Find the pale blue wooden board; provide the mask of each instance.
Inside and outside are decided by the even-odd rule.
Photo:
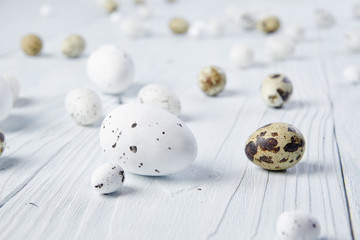
[[[0,127],[6,134],[9,147],[0,160],[0,239],[265,239],[275,239],[275,219],[285,210],[301,209],[310,212],[320,221],[322,239],[360,239],[360,190],[358,186],[360,169],[358,148],[360,110],[358,106],[360,86],[349,85],[342,78],[342,69],[349,64],[360,63],[360,54],[350,54],[345,51],[342,42],[344,33],[360,24],[351,17],[351,7],[356,1],[339,2],[335,1],[261,1],[250,4],[244,1],[179,1],[171,5],[161,0],[148,1],[155,14],[148,22],[152,33],[149,37],[134,40],[123,36],[118,25],[111,24],[106,13],[92,1],[4,1],[0,1],[0,72],[14,74],[22,82],[21,98],[8,119],[0,123]],[[90,187],[91,173],[107,159],[100,149],[98,124],[91,127],[78,126],[67,116],[63,104],[67,91],[77,87],[88,87],[97,90],[87,77],[85,69],[87,57],[98,45],[112,43],[124,47],[133,58],[136,66],[136,82],[121,97],[107,96],[99,93],[105,107],[104,115],[121,102],[135,102],[137,91],[145,84],[154,82],[164,84],[174,90],[181,100],[183,108],[183,119],[193,131],[199,143],[199,154],[195,163],[186,170],[166,177],[152,178],[127,174],[125,188],[119,193],[108,196],[98,196]],[[285,172],[269,172],[258,168],[247,160],[243,148],[247,137],[258,127],[274,121],[283,121],[293,124],[303,132],[307,142],[307,150],[303,159],[298,165]],[[264,36],[256,31],[243,33],[225,18],[225,9],[230,3],[245,8],[265,9],[279,15],[283,24],[298,23],[306,27],[306,39],[297,46],[295,56],[285,62],[271,62],[263,50]],[[193,39],[185,36],[173,36],[167,28],[168,19],[175,15],[187,17],[190,21],[207,20],[218,17],[228,26],[224,37]],[[265,76],[274,72],[284,72],[293,82],[295,91],[288,105],[282,110],[268,109],[259,97],[259,87]],[[216,98],[205,97],[196,85],[196,77],[201,68],[209,64],[221,66],[226,71],[228,82],[225,91]],[[236,69],[227,58],[231,46],[239,41],[249,44],[255,50],[256,66],[245,70]],[[78,59],[65,59],[60,52],[61,41],[70,33],[78,33],[86,37],[87,47],[84,56]],[[35,32],[44,39],[44,50],[41,56],[33,58],[24,56],[19,47],[20,37],[29,32]],[[313,24],[312,13],[319,6],[334,12],[338,24],[333,28],[319,31]],[[120,13],[125,17],[134,15],[136,10],[132,2],[122,0]],[[54,14],[47,18],[41,18],[38,14],[39,7],[46,3],[53,5]]]

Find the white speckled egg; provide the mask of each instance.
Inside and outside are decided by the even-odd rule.
[[[151,105],[141,104],[126,104],[116,108],[107,115],[102,124],[100,131],[100,143],[103,150],[111,160],[117,162],[127,171],[142,175],[157,176],[170,174],[184,169],[190,165],[195,159],[197,155],[197,143],[195,138],[189,128],[179,119],[174,115],[160,108]]]
[[[120,165],[113,163],[105,163],[94,171],[92,175],[91,182],[91,184],[95,191],[102,194],[108,194],[114,192],[118,190],[123,186],[125,178],[124,170],[122,169]]]
[[[291,39],[296,42],[300,41],[304,36],[304,28],[300,26],[296,25],[290,25],[285,28],[285,35]]]
[[[134,65],[132,60],[128,54],[123,50],[113,45],[102,45],[97,50],[93,51],[87,61],[87,73],[89,77],[99,88],[99,89],[105,93],[112,94],[117,94],[122,92],[127,89],[134,80]]]
[[[261,96],[266,104],[271,107],[280,108],[281,108],[286,101],[291,97],[293,91],[293,87],[291,81],[285,76],[281,74],[272,74],[263,80],[260,91],[261,92]]]
[[[314,12],[314,17],[315,23],[318,27],[322,28],[329,27],[333,26],[335,23],[335,19],[333,15],[329,12],[327,10],[321,9],[319,9]]]
[[[138,94],[138,102],[140,103],[153,105],[164,109],[173,114],[177,116],[179,116],[181,111],[181,105],[179,100],[175,93],[166,87],[162,85],[158,84],[148,84],[141,89]]]
[[[203,22],[199,21],[195,21],[195,22],[191,24],[187,32],[188,36],[196,38],[199,38],[205,36],[208,29],[207,30],[207,25]]]
[[[255,131],[247,140],[245,146],[245,151],[246,155],[251,162],[264,169],[277,171],[286,169],[292,167],[300,161],[305,151],[305,140],[301,132],[296,128],[290,124],[278,122],[266,125]]]
[[[0,130],[0,156],[2,155],[6,148],[6,141],[4,133]]]
[[[68,113],[77,124],[82,125],[90,125],[94,123],[101,117],[102,113],[102,104],[100,99],[96,93],[91,90],[84,88],[78,88],[69,92],[66,97],[65,104],[66,109]]]
[[[5,74],[1,74],[0,77],[1,77],[5,80],[6,80],[11,90],[13,99],[13,102],[14,104],[19,97],[20,91],[20,84],[18,80],[13,76]]]
[[[344,39],[345,47],[349,50],[354,52],[359,51],[360,51],[360,30],[353,30],[348,32],[347,32]]]
[[[0,77],[0,121],[1,121],[7,118],[10,114],[13,104],[13,95],[10,87],[7,81]]]
[[[140,21],[136,19],[130,18],[126,18],[121,24],[121,29],[122,33],[126,35],[128,37],[135,38],[142,37],[146,35],[148,31],[144,24]]]
[[[81,55],[85,48],[85,41],[81,36],[77,35],[69,35],[62,43],[61,48],[61,52],[67,57],[72,58],[77,57]]]
[[[268,55],[274,60],[283,60],[291,56],[295,50],[295,46],[292,40],[284,36],[274,36],[267,38],[265,41],[265,50]]]
[[[210,36],[215,37],[217,37],[222,36],[225,30],[224,28],[225,28],[223,24],[220,20],[216,19],[212,19],[207,25],[207,28],[206,28]]]
[[[320,225],[316,218],[305,212],[298,210],[294,211],[288,211],[283,213],[278,217],[276,225],[276,232],[280,239],[281,240],[315,240],[319,238],[320,232]]]
[[[351,66],[347,66],[343,71],[343,76],[346,81],[353,83],[359,83],[360,81],[360,69],[357,67],[353,65],[349,65]]]
[[[233,63],[235,65],[240,68],[244,68],[248,67],[253,63],[254,55],[252,49],[247,46],[243,44],[237,44],[233,46],[230,51],[230,59]]]
[[[215,96],[220,93],[224,89],[226,82],[226,77],[225,73],[220,67],[214,66],[207,66],[201,70],[198,76],[198,85],[200,88],[206,95],[211,96]]]

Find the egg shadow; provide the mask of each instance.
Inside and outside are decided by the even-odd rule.
[[[221,97],[219,98],[226,97],[231,97],[236,96],[242,94],[238,91],[233,89],[225,89],[223,92],[219,93],[219,95],[215,97]]]
[[[118,197],[127,195],[136,193],[137,191],[137,189],[133,187],[129,186],[123,186],[121,189],[115,192],[107,194],[104,194],[105,197],[112,198],[116,198]]]
[[[21,97],[22,98],[17,99],[14,105],[14,107],[25,107],[32,104],[34,101],[33,99]]]
[[[311,162],[305,161],[307,162],[301,162],[301,160],[298,164],[286,170],[286,173],[290,175],[300,175],[298,176],[307,175],[318,174],[325,171],[325,166],[321,163],[316,164]]]
[[[34,122],[29,119],[26,121],[23,120],[27,117],[25,115],[13,114],[12,113],[9,117],[2,121],[0,121],[1,127],[1,128],[5,133],[8,132],[15,132],[27,127],[28,126]]]
[[[203,166],[197,165],[193,165],[188,168],[179,172],[173,174],[162,176],[155,177],[158,182],[162,182],[163,183],[167,182],[186,183],[198,183],[200,184],[206,182],[214,182],[219,180],[220,176],[220,174],[212,169],[211,168],[207,168]]]
[[[269,66],[270,64],[267,62],[254,62],[250,67],[246,68],[243,69],[252,69],[261,68],[265,68]]]
[[[285,103],[283,107],[281,108],[275,108],[273,109],[285,110],[289,110],[300,109],[305,107],[309,104],[303,101],[297,100],[290,100],[289,102]]]
[[[1,160],[0,161],[0,172],[5,171],[12,168],[18,164],[19,163],[19,159],[14,157],[12,157],[8,156],[10,157],[5,157]]]

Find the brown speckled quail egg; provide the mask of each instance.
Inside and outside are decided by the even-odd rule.
[[[6,142],[4,133],[0,130],[0,157],[5,150],[6,146]]]
[[[121,167],[120,165],[113,163],[105,163],[94,171],[92,175],[91,182],[91,184],[95,191],[102,194],[106,194],[114,192],[120,189],[123,185],[125,178],[124,171]]]
[[[281,214],[277,220],[276,226],[276,230],[278,237],[279,235],[279,240],[314,240],[318,239],[320,232],[320,225],[316,218],[305,212],[300,210],[294,211],[288,211]]]
[[[181,105],[179,100],[175,93],[166,87],[162,85],[158,84],[148,84],[141,89],[138,94],[138,102],[140,103],[154,105],[166,110],[171,113],[172,113],[177,116],[179,116],[181,111]]]
[[[269,170],[283,170],[292,167],[300,161],[305,151],[305,139],[300,131],[290,124],[278,122],[266,125],[255,131],[248,139],[245,145],[245,153],[249,160],[260,167]]]
[[[124,170],[141,175],[157,176],[170,174],[184,169],[190,165],[195,159],[197,155],[197,143],[195,137],[187,126],[179,119],[176,116],[161,108],[146,104],[125,104],[119,106],[109,113],[104,120],[100,129],[100,143],[101,147],[107,156],[113,161],[117,162]]]
[[[96,93],[89,89],[85,88],[78,88],[69,92],[65,100],[65,106],[68,113],[77,124],[82,125],[90,125],[94,123],[101,117],[102,111],[102,104],[100,99]]]
[[[206,94],[210,96],[215,96],[223,90],[225,86],[226,82],[226,76],[224,72],[220,67],[214,66],[208,66],[204,68],[203,68],[199,74],[198,77],[198,85],[202,91]]]
[[[261,87],[261,96],[266,104],[271,107],[280,108],[282,107],[285,102],[289,99],[293,91],[293,87],[291,81],[285,76],[281,74],[272,74],[263,80]]]

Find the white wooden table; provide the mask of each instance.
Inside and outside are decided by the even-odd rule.
[[[9,147],[0,159],[0,239],[275,239],[275,220],[285,210],[301,209],[314,215],[321,223],[321,239],[360,239],[360,159],[359,154],[360,86],[347,83],[342,79],[342,69],[349,64],[360,64],[360,54],[347,54],[342,43],[344,32],[360,25],[351,15],[351,8],[355,1],[286,1],[280,0],[238,3],[239,7],[266,9],[278,15],[284,24],[298,23],[306,27],[306,39],[298,45],[294,57],[284,62],[272,62],[264,53],[263,43],[265,36],[255,31],[244,33],[225,18],[225,7],[233,1],[181,0],[171,5],[162,0],[147,0],[155,15],[148,21],[152,34],[146,38],[130,39],[122,35],[117,24],[111,24],[107,14],[91,0],[40,1],[2,0],[0,4],[0,72],[14,74],[21,81],[21,96],[9,118],[0,123],[0,128],[5,132]],[[194,132],[199,144],[199,152],[196,162],[184,171],[166,177],[145,177],[127,174],[125,187],[121,192],[106,196],[97,194],[90,188],[90,178],[93,171],[107,160],[99,146],[99,125],[84,127],[76,125],[65,112],[63,101],[68,91],[77,87],[96,88],[87,77],[85,67],[87,57],[98,45],[112,43],[124,47],[133,58],[136,66],[136,82],[120,97],[99,94],[105,107],[104,115],[120,103],[134,102],[139,89],[147,83],[161,83],[173,89],[181,99],[183,110],[182,118]],[[300,163],[284,172],[265,171],[250,163],[244,154],[244,145],[248,136],[260,126],[277,121],[291,123],[302,131],[307,141],[307,150]],[[168,18],[182,15],[191,21],[200,20],[223,19],[227,27],[225,35],[220,38],[193,39],[185,36],[173,36],[167,28]],[[290,102],[282,109],[271,109],[266,107],[259,95],[260,82],[269,74],[276,72],[284,73],[293,81],[294,93]],[[217,65],[225,69],[228,80],[225,92],[214,98],[206,97],[196,86],[197,73],[206,65]],[[233,66],[227,57],[230,47],[239,41],[250,45],[256,52],[256,64],[252,68],[240,70]],[[61,41],[71,33],[77,33],[87,38],[87,50],[82,58],[68,60],[60,54]],[[25,57],[18,44],[22,36],[32,32],[40,34],[45,44],[41,57]],[[334,12],[337,19],[337,26],[319,31],[313,24],[312,13],[319,6]],[[131,1],[122,0],[120,13],[125,17],[134,16],[136,8]],[[44,3],[53,5],[54,13],[47,18],[40,17],[37,10]]]

